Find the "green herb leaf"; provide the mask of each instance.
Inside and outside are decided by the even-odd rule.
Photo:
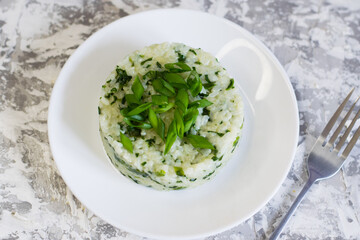
[[[176,52],[178,56],[178,62],[185,62],[186,58],[180,51],[176,51]]]
[[[191,52],[195,55],[196,55],[198,54],[194,51],[196,50],[190,49],[189,48],[189,52]]]
[[[143,65],[147,62],[152,60],[152,57],[149,58],[141,62],[140,64]]]
[[[187,84],[185,80],[178,74],[174,73],[164,73],[164,79],[168,81],[173,87],[180,88],[187,88]]]
[[[230,82],[227,88],[226,89],[226,90],[230,90],[230,89],[234,88],[234,79],[230,79]]]
[[[126,71],[122,69],[118,66],[116,66],[116,74],[117,72],[115,79],[116,79],[116,83],[119,83],[121,87],[122,86],[128,83],[132,78],[131,76],[127,75]]]
[[[152,128],[151,124],[144,122],[133,120],[132,120],[129,118],[124,118],[124,122],[131,127],[145,129],[150,129]]]
[[[189,104],[189,107],[204,108],[213,104],[212,102],[211,102],[206,99],[200,99],[202,100],[198,100],[193,102]]]
[[[214,150],[215,149],[213,145],[204,137],[196,135],[188,135],[186,136],[189,141],[195,148],[210,149]]]
[[[177,176],[185,176],[185,174],[182,168],[180,167],[174,167],[174,170]]]
[[[156,62],[156,64],[158,68],[162,68],[162,65],[158,62]]]
[[[187,83],[189,87],[189,89],[193,97],[197,96],[200,93],[202,89],[202,83],[198,74],[196,71],[191,71],[190,75],[188,76]]]
[[[132,121],[134,121],[141,122],[145,120],[145,118],[143,116],[139,115],[132,115],[134,116],[129,116],[126,118]]]
[[[208,90],[211,90],[216,84],[212,82],[211,83],[207,83],[203,84],[203,87]]]
[[[165,176],[166,172],[163,170],[159,170],[161,171],[157,171],[155,174],[158,176]]]
[[[169,97],[173,97],[175,94],[175,90],[167,83],[171,88],[173,90],[170,90],[163,85],[163,84],[165,81],[159,78],[158,78],[154,80],[153,79],[152,84],[154,89],[161,94]]]
[[[102,108],[98,107],[98,112],[99,116],[101,113],[101,109]]]
[[[140,100],[144,91],[144,89],[140,81],[139,76],[136,76],[133,84],[131,88],[131,89],[133,92],[135,96],[138,100]]]
[[[167,69],[171,72],[176,73],[186,72],[191,71],[191,68],[186,64],[182,62],[179,62],[175,63],[169,63],[164,65],[166,69]]]
[[[123,143],[124,148],[128,150],[129,152],[133,153],[133,146],[131,141],[127,136],[120,132],[120,137],[122,145]]]
[[[134,104],[138,105],[142,104],[141,103],[137,97],[136,98],[135,94],[126,94],[125,97],[125,99],[129,106]]]
[[[182,114],[180,114],[179,109],[176,109],[174,114],[174,118],[176,125],[176,127],[177,135],[182,139],[184,135],[184,123],[182,118]]]
[[[184,89],[179,89],[179,90],[176,97],[175,102],[175,103],[179,108],[182,112],[183,115],[186,111],[188,106],[188,94],[186,90]]]
[[[184,117],[184,132],[185,132],[189,131],[191,127],[195,122],[199,113],[197,109],[198,108],[191,108],[189,109],[188,109]]]
[[[173,120],[170,125],[168,129],[168,132],[166,137],[165,148],[164,154],[166,155],[171,148],[177,137],[176,128],[176,124],[174,120]]]
[[[167,96],[159,95],[153,95],[151,96],[153,104],[157,105],[161,105],[168,104],[168,98]]]
[[[164,142],[165,138],[165,124],[161,118],[159,116],[158,121],[158,126],[156,130],[157,133]]]
[[[137,107],[126,114],[126,116],[129,116],[136,115],[146,110],[152,106],[152,103],[150,102],[143,104]]]
[[[161,106],[161,107],[154,109],[154,112],[157,113],[163,113],[168,111],[172,108],[173,108],[175,104],[170,102],[171,103],[169,103],[166,105]]]
[[[148,116],[150,123],[154,129],[157,129],[158,127],[158,119],[154,111],[150,108],[149,107],[149,112]]]

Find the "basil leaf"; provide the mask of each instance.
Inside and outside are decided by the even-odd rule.
[[[186,64],[182,62],[178,62],[176,63],[169,63],[164,65],[166,69],[168,69],[170,72],[175,73],[179,73],[184,72],[191,71],[191,68]]]
[[[145,129],[150,129],[152,128],[151,124],[144,122],[139,121],[127,118],[124,118],[124,122],[131,127]],[[132,121],[136,122],[136,124],[132,122]]]
[[[200,99],[202,100],[198,100],[193,102],[189,104],[189,107],[203,108],[209,106],[213,104],[213,103],[205,99]]]
[[[169,90],[168,88],[164,87],[163,82],[166,82],[163,80],[158,78],[152,81],[152,85],[155,90],[156,91],[163,95],[167,96],[168,97],[173,97],[175,94],[175,90],[170,86],[171,87],[173,91]]]
[[[151,107],[152,103],[150,102],[148,103],[146,103],[139,106],[135,108],[126,114],[126,116],[129,116],[136,115],[146,110]]]
[[[176,127],[177,135],[182,139],[184,135],[184,123],[182,117],[182,113],[181,115],[178,109],[176,109],[174,114],[174,118],[176,125]]]
[[[137,97],[136,98],[135,94],[126,94],[125,97],[125,99],[129,106],[135,104],[140,105],[141,103]]]
[[[185,80],[178,74],[174,73],[164,73],[163,78],[168,81],[171,85],[177,88],[187,88],[187,84]]]
[[[168,104],[158,108],[154,109],[154,112],[157,113],[162,113],[166,112],[172,108],[172,106],[173,108],[175,104],[170,102],[169,104],[168,102]]]
[[[136,76],[133,84],[131,88],[131,89],[133,92],[135,96],[138,100],[140,100],[144,91],[144,89],[142,85],[138,76]]]
[[[191,127],[195,122],[199,113],[197,109],[198,108],[191,108],[189,109],[188,109],[184,117],[184,132],[185,132],[189,131]]]
[[[158,119],[154,111],[150,108],[149,107],[149,112],[148,116],[150,123],[154,129],[157,129],[158,125]]]
[[[230,89],[234,88],[234,79],[230,79],[230,82],[227,88],[226,89],[226,90],[230,90]]]
[[[127,136],[120,132],[120,137],[122,145],[123,143],[124,148],[128,150],[129,152],[133,153],[133,146],[131,141]]]
[[[210,149],[214,150],[215,148],[206,138],[201,136],[195,135],[188,135],[186,136],[189,141],[195,148]]]
[[[173,120],[170,125],[168,129],[168,132],[166,138],[164,154],[166,155],[171,148],[177,137],[175,122],[174,120]]]
[[[175,100],[175,104],[179,107],[183,114],[185,113],[188,106],[188,94],[186,90],[184,89],[179,89]]]
[[[161,95],[153,95],[151,96],[153,104],[157,105],[161,105],[168,104],[168,97]]]
[[[198,74],[196,71],[191,71],[190,75],[188,76],[187,83],[189,87],[189,89],[193,97],[197,96],[200,93],[202,89],[202,83]]]

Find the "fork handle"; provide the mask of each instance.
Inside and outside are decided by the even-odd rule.
[[[303,199],[305,195],[310,188],[317,179],[315,179],[310,176],[308,180],[303,188],[297,197],[287,213],[280,223],[279,225],[270,237],[269,240],[276,240],[280,235],[283,229],[298,206]]]

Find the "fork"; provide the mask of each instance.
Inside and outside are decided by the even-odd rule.
[[[353,88],[338,108],[325,127],[321,134],[316,141],[307,159],[307,166],[309,177],[305,185],[294,202],[291,207],[269,239],[270,240],[274,240],[279,237],[284,227],[310,188],[315,182],[332,177],[340,170],[345,160],[356,143],[360,135],[360,126],[356,131],[346,147],[342,150],[345,142],[360,115],[360,109],[356,114],[344,133],[339,139],[335,146],[335,143],[337,138],[351,114],[359,97],[355,101],[328,141],[326,143],[326,140],[331,130],[338,119],[345,106],[355,89]]]

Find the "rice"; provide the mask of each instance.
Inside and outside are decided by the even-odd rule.
[[[200,49],[195,49],[180,43],[163,43],[149,46],[134,52],[123,59],[109,76],[103,86],[98,108],[99,116],[100,132],[105,149],[113,165],[125,176],[137,183],[160,190],[175,190],[197,186],[211,179],[229,159],[236,146],[241,135],[243,123],[243,105],[242,100],[232,78],[228,75],[226,71],[212,55]],[[175,95],[167,98],[167,103],[161,104],[156,104],[153,95],[162,96],[157,98],[163,99],[171,87],[162,89],[169,82],[174,87]],[[181,87],[188,97],[188,108],[182,109],[182,104],[177,101]],[[187,81],[186,85],[177,84],[171,81],[170,76],[177,75]],[[147,109],[130,117],[131,111],[140,105]],[[157,112],[157,120],[150,121],[150,111]],[[182,135],[182,129],[189,121],[192,127]],[[173,142],[166,153],[166,143],[172,138]],[[196,120],[191,122],[188,118],[197,114]],[[156,86],[155,81],[162,84],[160,91]],[[207,106],[199,107],[198,99]],[[160,112],[167,106],[171,107],[166,112]],[[165,130],[160,127],[161,120],[164,124]],[[174,66],[168,63],[181,63]],[[135,89],[144,89],[142,92]],[[177,113],[178,118],[174,119]],[[161,131],[165,131],[162,136]],[[175,136],[171,135],[175,131]],[[185,72],[176,72],[181,70]]]

